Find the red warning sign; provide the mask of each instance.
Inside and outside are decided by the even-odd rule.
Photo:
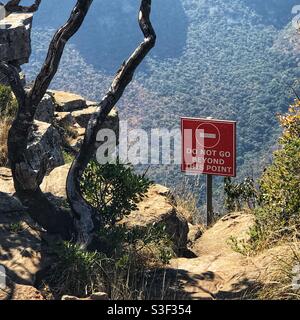
[[[191,174],[208,174],[213,175],[235,177],[236,175],[236,122],[211,119],[181,118],[182,144],[182,171]]]

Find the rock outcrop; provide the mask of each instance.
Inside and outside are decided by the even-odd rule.
[[[64,164],[64,161],[61,144],[62,139],[57,130],[50,124],[42,122],[36,120],[33,125],[33,129],[30,134],[28,141],[27,153],[30,160],[31,167],[35,170],[39,171],[43,162],[43,159],[47,158],[47,172],[51,172],[55,168]]]
[[[34,287],[33,286],[23,285],[18,284],[11,282],[7,287],[6,289],[0,289],[0,300],[46,300],[43,296],[41,292]]]
[[[35,116],[35,120],[52,124],[54,119],[55,108],[55,104],[51,95],[47,93],[46,93],[39,105],[38,105]]]
[[[83,109],[87,107],[87,103],[85,99],[81,96],[73,93],[61,91],[53,90],[52,90],[47,91],[52,95],[56,104],[56,110],[60,112],[71,112],[71,111]]]
[[[66,164],[64,165],[54,169],[49,175],[45,177],[43,182],[41,186],[42,191],[46,193],[49,193],[58,198],[65,199],[66,199],[66,181],[68,173],[70,168],[70,164]]]
[[[45,95],[38,107],[35,116],[35,120],[29,136],[27,152],[31,167],[36,171],[40,171],[44,159],[46,159],[47,165],[47,175],[56,168],[60,168],[55,173],[55,181],[52,180],[53,175],[45,178],[43,186],[47,185],[48,192],[55,194],[60,193],[65,199],[65,180],[70,166],[61,168],[64,164],[63,150],[68,129],[74,131],[74,137],[68,140],[69,145],[78,149],[84,138],[86,127],[90,118],[97,108],[97,103],[85,100],[83,97],[71,93],[58,91],[49,91]],[[0,168],[0,212],[16,212],[24,209],[13,195],[15,191],[10,170],[5,168]],[[109,115],[102,128],[113,130],[118,138],[119,126],[119,120],[118,113],[114,107]],[[96,149],[99,143],[95,141]],[[58,111],[62,109],[67,110],[73,111]],[[52,189],[59,188],[58,192]],[[77,109],[83,107],[85,109]]]
[[[153,185],[149,190],[143,201],[138,204],[138,208],[128,216],[124,217],[120,223],[125,225],[129,228],[138,227],[145,229],[155,224],[157,225],[162,224],[166,227],[166,231],[169,236],[173,240],[175,252],[179,255],[181,255],[185,253],[187,249],[188,235],[189,228],[186,220],[177,210],[170,199],[170,190],[164,186],[158,185]]]
[[[166,281],[164,285],[167,289],[165,293],[165,299],[171,298],[192,300],[216,300],[249,299],[253,298],[256,292],[270,281],[270,277],[278,266],[278,261],[293,256],[293,252],[292,247],[288,245],[267,250],[254,257],[245,256],[233,250],[229,241],[231,237],[241,240],[246,240],[249,236],[248,232],[254,221],[254,215],[242,212],[227,215],[221,219],[211,228],[205,231],[203,235],[194,243],[193,249],[197,256],[193,259],[181,258],[173,259],[168,268],[156,276],[155,286],[161,286],[162,280]]]
[[[51,124],[55,123],[65,131],[71,130],[73,137],[69,137],[69,145],[78,149],[83,141],[86,128],[91,117],[96,111],[98,106],[97,102],[88,101],[81,96],[73,93],[53,90],[49,90],[39,105],[36,112],[35,119],[39,121],[46,122]],[[119,130],[119,117],[116,108],[114,108],[107,117],[107,119],[103,125],[103,128],[113,130],[118,138]]]
[[[31,54],[31,42],[30,38],[31,34],[32,19],[33,15],[31,13],[27,14],[23,13],[13,13],[4,18],[0,20],[0,60],[12,63],[14,65],[18,68],[25,63],[27,63]],[[1,83],[6,83],[6,78],[1,74]]]
[[[137,210],[132,212],[129,216],[124,217],[120,224],[125,224],[128,228],[139,227],[142,229],[146,229],[154,224],[158,225],[161,224],[165,225],[167,234],[170,236],[174,243],[174,250],[180,255],[185,253],[187,249],[188,235],[189,228],[186,220],[177,210],[170,199],[170,190],[164,186],[158,185],[154,185],[149,190],[143,201],[138,204]],[[43,192],[52,194],[57,198],[65,199],[66,197],[65,184],[70,165],[68,164],[53,170],[51,174],[45,178],[41,187]]]
[[[28,62],[31,54],[31,44],[30,37],[31,33],[32,19],[33,15],[30,13],[13,13],[0,20],[0,59],[3,61],[12,62],[18,66]]]

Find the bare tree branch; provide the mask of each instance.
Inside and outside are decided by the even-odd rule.
[[[7,78],[12,90],[14,93],[19,103],[23,102],[25,98],[26,94],[18,71],[16,67],[5,62],[1,61],[0,62],[0,69],[1,73],[5,75]]]
[[[66,24],[59,29],[55,34],[51,42],[46,60],[34,84],[32,89],[28,91],[24,90],[17,71],[14,67],[3,62],[0,64],[2,72],[9,77],[10,84],[18,100],[18,112],[9,132],[8,143],[8,151],[15,188],[17,195],[35,221],[51,233],[59,233],[66,238],[70,236],[71,232],[75,232],[73,220],[69,211],[58,208],[48,200],[39,187],[45,175],[46,158],[41,160],[41,168],[38,172],[32,168],[30,160],[27,153],[27,147],[29,134],[32,128],[35,112],[58,68],[64,48],[67,42],[77,31],[80,27],[89,9],[92,0],[78,0]],[[10,4],[17,4],[21,1],[14,1],[14,3],[10,2]]]
[[[74,219],[64,210],[58,209],[51,203],[41,191],[39,187],[45,173],[45,158],[38,173],[32,168],[26,152],[29,134],[32,126],[36,109],[44,95],[57,71],[66,43],[79,29],[93,0],[78,0],[67,23],[56,32],[51,42],[45,62],[31,90],[27,91],[23,89],[17,70],[4,62],[0,64],[0,69],[9,79],[12,89],[17,97],[19,104],[19,109],[10,131],[8,140],[9,154],[16,192],[22,202],[28,209],[34,219],[50,232],[58,232],[64,235],[76,231],[77,242],[87,245],[91,239],[94,228],[102,224],[101,218],[96,212],[83,198],[80,187],[80,180],[87,165],[95,152],[95,145],[97,132],[101,128],[109,113],[121,97],[129,83],[131,82],[136,69],[156,43],[156,36],[150,20],[151,6],[151,0],[141,0],[139,19],[139,24],[144,36],[144,40],[137,48],[116,74],[109,90],[100,103],[96,113],[92,117],[87,128],[84,141],[79,153],[72,165],[67,180],[67,193]],[[14,1],[15,5],[19,5],[19,1]]]
[[[87,165],[95,153],[95,144],[97,132],[99,131],[108,115],[112,109],[119,100],[130,82],[131,82],[136,69],[154,46],[156,41],[156,35],[150,20],[151,6],[151,0],[142,0],[139,15],[139,24],[144,36],[144,40],[133,53],[129,58],[121,67],[114,78],[109,90],[100,103],[96,113],[92,117],[88,125],[83,143],[79,153],[73,163],[68,175],[67,184],[67,193],[69,202],[73,211],[80,220],[77,225],[81,228],[78,241],[86,245],[91,239],[91,233],[96,225],[101,224],[101,218],[97,216],[95,210],[87,203],[82,195],[80,184],[81,177]]]
[[[44,64],[36,80],[30,93],[30,96],[34,104],[36,107],[43,97],[57,71],[65,46],[67,42],[78,30],[82,24],[93,0],[78,0],[73,10],[69,19],[66,24],[57,31],[52,40],[50,44],[47,56]]]

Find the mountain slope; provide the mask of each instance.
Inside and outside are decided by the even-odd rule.
[[[96,68],[111,72],[118,68],[120,63],[125,59],[141,40],[142,36],[136,22],[139,5],[139,1],[133,0],[94,0],[91,8],[81,30],[77,34],[72,41],[79,49],[81,54],[85,57],[87,63],[93,64]],[[180,0],[166,0],[162,1],[154,1],[152,13],[152,19],[155,26],[156,30],[160,35],[157,46],[152,53],[160,59],[171,58],[180,56],[186,43],[186,36],[188,24],[187,17],[184,12],[182,4]],[[35,25],[39,27],[56,28],[65,22],[74,4],[74,0],[52,0],[42,2],[40,9],[35,16]],[[174,26],[176,29],[176,37],[174,37]]]
[[[159,127],[178,128],[180,116],[202,117],[209,116],[238,121],[238,152],[239,178],[249,175],[258,176],[270,158],[270,150],[274,149],[279,132],[275,113],[286,111],[294,96],[291,90],[300,73],[297,51],[283,48],[289,42],[285,37],[287,30],[282,28],[289,20],[289,13],[294,1],[272,0],[262,3],[258,1],[240,0],[227,1],[223,0],[166,0],[153,3],[154,24],[158,34],[158,43],[156,48],[144,64],[119,104],[122,119],[129,119],[132,125],[138,125],[147,129]],[[138,43],[141,35],[135,20],[138,4],[132,0],[105,1],[103,6],[96,0],[83,27],[66,51],[59,73],[53,83],[53,87],[80,93],[91,99],[100,99],[109,85],[109,81],[120,64]],[[34,48],[31,63],[25,68],[31,80],[42,62],[46,52],[46,44],[54,30],[49,30],[48,25],[53,27],[62,23],[71,5],[71,1],[62,2],[54,0],[50,3],[46,2],[35,18],[36,29],[33,35]],[[155,180],[172,185],[177,185],[183,178],[177,167],[153,167],[152,173]]]

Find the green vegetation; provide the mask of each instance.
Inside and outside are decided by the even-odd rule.
[[[257,237],[262,241],[269,243],[273,243],[281,240],[286,237],[291,238],[297,235],[300,226],[299,222],[300,206],[300,147],[300,103],[298,102],[291,107],[288,114],[280,117],[280,123],[284,130],[283,134],[279,141],[280,149],[274,153],[274,158],[273,163],[264,173],[260,181],[260,186],[261,200],[262,204],[260,209],[256,210],[256,224],[255,228]]]
[[[134,173],[131,167],[119,163],[115,164],[111,164],[99,165],[96,161],[92,161],[88,166],[83,175],[81,185],[85,198],[92,206],[96,208],[105,224],[113,225],[124,216],[137,208],[137,203],[143,199],[151,183],[144,175],[138,175]]]
[[[148,299],[151,295],[151,287],[148,280],[153,281],[152,272],[168,263],[174,254],[172,250],[172,243],[166,235],[163,226],[154,226],[150,227],[146,230],[140,230],[136,228],[129,230],[122,226],[114,226],[116,227],[102,229],[98,234],[98,242],[101,242],[101,248],[107,252],[101,253],[97,251],[86,251],[81,249],[76,245],[67,242],[58,244],[54,249],[57,259],[51,270],[46,278],[44,285],[50,288],[53,296],[59,298],[64,294],[74,295],[80,297],[84,297],[95,292],[108,292],[109,298],[121,300],[128,299]]]
[[[2,85],[0,85],[0,111],[1,117],[8,116],[12,116],[13,114],[13,108],[12,99],[13,101],[11,90],[9,87]]]
[[[25,229],[24,228],[21,222],[15,222],[17,223],[13,223],[9,225],[9,231],[13,233],[17,233],[16,234],[21,232]]]
[[[148,278],[153,271],[169,263],[174,254],[173,243],[167,234],[164,225],[153,225],[145,228],[137,227],[127,227],[120,221],[123,216],[130,213],[144,197],[150,185],[150,181],[143,176],[135,174],[130,166],[119,164],[112,164],[100,165],[93,160],[89,165],[84,173],[81,186],[86,199],[97,209],[103,220],[103,226],[97,231],[89,248],[84,250],[78,246],[68,242],[60,243],[53,248],[56,257],[56,261],[45,280],[44,286],[50,288],[54,297],[61,297],[61,295],[66,294],[84,297],[95,292],[108,292],[111,299],[144,299],[150,296]]]
[[[292,19],[291,8],[295,0],[272,0],[264,1],[234,0],[230,1],[220,0],[185,0],[175,1],[157,1],[152,7],[156,16],[154,23],[157,28],[158,44],[153,54],[146,62],[118,105],[121,118],[129,120],[131,126],[140,126],[148,130],[159,127],[178,128],[180,116],[202,117],[209,116],[238,121],[238,180],[242,181],[246,177],[257,179],[271,160],[269,156],[273,151],[280,133],[274,115],[285,112],[292,98],[290,90],[300,75],[298,63],[298,54],[283,44],[289,41],[290,27],[285,25]],[[111,34],[109,48],[101,48],[106,56],[99,60],[99,53],[92,38],[92,34],[84,30],[66,50],[59,72],[53,83],[53,87],[80,93],[92,100],[100,100],[108,86],[110,81],[117,68],[136,44],[141,35],[136,23],[136,14],[132,14],[132,21],[122,26],[122,30],[128,30],[134,43],[128,42],[125,33]],[[33,78],[42,62],[46,53],[46,45],[52,33],[41,23],[43,10],[37,16],[39,29],[34,29],[32,65],[25,66],[29,79]],[[174,188],[181,183],[184,178],[178,166],[151,167],[149,171],[151,179]],[[108,10],[102,18],[106,28],[116,21],[116,15],[120,14],[125,7],[135,13],[139,5],[127,0],[121,3],[107,3]],[[179,42],[180,49],[172,58],[160,52]],[[185,22],[172,24],[163,12],[168,8],[175,8],[173,13],[177,21]],[[220,200],[215,211],[222,212],[222,198],[221,193],[222,179],[216,180],[220,190],[215,197]],[[199,187],[195,179],[190,178],[191,191],[199,197]],[[96,35],[101,39],[100,43],[107,41],[107,32]],[[83,47],[88,49],[91,43],[95,50],[84,49],[73,44],[88,44]],[[96,19],[87,18],[87,24],[92,24]],[[112,10],[119,4],[121,10]],[[204,193],[201,189],[201,206]],[[172,33],[168,28],[172,25]],[[163,37],[168,33],[168,39]],[[133,32],[137,38],[132,37]]]
[[[225,200],[224,204],[225,208],[228,212],[239,211],[243,210],[246,203],[248,209],[254,209],[256,206],[258,196],[258,192],[256,189],[254,180],[250,178],[246,178],[243,182],[239,183],[232,182],[230,178],[224,178],[224,186]]]
[[[74,159],[74,155],[64,150],[63,151],[63,155],[65,164],[67,164],[72,163]]]
[[[279,141],[280,148],[273,154],[273,162],[265,171],[259,181],[259,207],[254,210],[255,218],[255,224],[249,231],[250,240],[246,242],[240,242],[235,239],[231,239],[231,243],[237,251],[247,253],[255,253],[260,250],[270,247],[280,243],[297,241],[299,234],[300,226],[299,222],[300,206],[300,127],[300,101],[297,101],[294,105],[290,107],[289,113],[278,117],[283,130],[283,134]]]

